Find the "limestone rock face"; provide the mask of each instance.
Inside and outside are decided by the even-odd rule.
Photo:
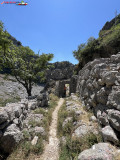
[[[103,84],[104,83],[107,85],[113,85],[115,82],[116,78],[115,74],[119,72],[117,71],[110,71],[106,72],[103,72],[102,77]]]
[[[2,138],[1,139],[0,138],[1,146],[5,152],[10,153],[12,151],[15,146],[16,145],[20,142],[23,136],[22,135],[22,134],[19,129],[15,124],[11,124],[11,125],[7,127],[3,134]]]
[[[48,102],[49,98],[48,99],[48,94],[49,93],[45,92],[44,91],[41,103],[41,107],[48,106]]]
[[[64,62],[57,62],[52,65],[54,65],[53,69],[52,66],[48,71],[47,69],[46,78],[48,82],[50,79],[55,80],[59,80],[68,79],[72,77],[74,69],[75,66],[71,63],[66,61],[62,61]]]
[[[86,135],[87,134],[91,133],[91,132],[95,134],[97,133],[96,129],[92,126],[84,124],[81,124],[74,132],[72,135],[72,137],[75,137],[80,138]]]
[[[113,106],[115,108],[119,110],[120,110],[120,86],[114,86],[112,89],[112,90],[108,97],[108,104]]]
[[[111,109],[106,111],[108,112],[108,119],[110,123],[113,128],[120,132],[120,111],[115,110]]]
[[[1,111],[0,114],[0,124],[2,124],[2,123],[7,121],[8,120],[8,116],[7,112],[3,111]]]
[[[35,102],[34,100],[30,102],[28,106],[28,107],[30,110],[34,110],[37,106],[36,100]]]
[[[113,156],[114,150],[108,143],[101,143],[93,145],[91,149],[84,150],[84,151],[79,154],[78,159],[79,160],[113,160]]]

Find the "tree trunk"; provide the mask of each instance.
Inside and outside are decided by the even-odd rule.
[[[28,97],[31,96],[32,87],[31,80],[30,78],[29,81],[29,82],[26,88],[28,95]]]
[[[28,97],[31,96],[31,92],[32,88],[26,88],[28,96]]]
[[[32,85],[31,81],[30,79],[28,83],[26,79],[25,82],[25,83],[20,80],[17,76],[16,74],[15,76],[16,80],[24,86],[27,92],[29,98],[30,95],[31,97]]]

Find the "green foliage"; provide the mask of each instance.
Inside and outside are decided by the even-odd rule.
[[[0,71],[1,71],[3,66],[4,60],[3,54],[4,56],[8,50],[8,48],[11,43],[11,42],[8,38],[9,34],[8,33],[4,28],[4,26],[2,22],[0,20]]]
[[[10,36],[8,32],[4,30],[4,27],[2,22],[0,22],[0,62],[0,67],[5,68],[9,68],[11,71],[13,76],[15,76],[16,80],[24,86],[28,94],[28,96],[31,96],[31,92],[33,84],[39,80],[37,79],[41,79],[41,81],[44,81],[45,77],[45,70],[50,66],[47,66],[48,61],[51,61],[53,57],[53,54],[44,54],[44,53],[40,55],[38,53],[37,55],[28,47],[19,46],[19,47],[14,45],[12,41],[12,40],[9,39],[9,35]]]
[[[43,116],[46,116],[47,113],[45,109],[43,108],[36,108],[38,109],[34,110],[34,113],[37,114],[43,114]]]
[[[40,128],[41,124],[41,121],[31,120],[30,119],[29,124],[31,127],[39,126]]]
[[[82,68],[83,66],[84,65],[92,59],[92,55],[95,51],[96,50],[96,46],[98,43],[98,42],[94,37],[90,37],[87,42],[87,44],[82,44],[78,46],[78,50],[73,51],[73,55],[78,61],[79,59],[79,62],[81,65]]]
[[[81,53],[82,51],[85,47],[86,46],[85,43],[83,43],[79,45],[77,50],[73,51],[73,56],[78,60],[82,59],[81,58]]]
[[[119,14],[116,25],[112,21],[111,25],[108,30],[101,30],[99,34],[99,38],[97,39],[93,38],[95,37],[90,37],[87,42],[88,43],[79,45],[77,50],[73,51],[73,55],[79,62],[78,68],[80,68],[76,70],[80,70],[84,65],[90,61],[94,60],[96,58],[101,58],[110,57],[110,55],[115,54],[117,54],[120,50],[120,16]]]
[[[25,140],[29,140],[30,135],[28,131],[26,130],[25,130],[22,132]]]
[[[29,96],[31,96],[31,92],[32,86],[37,80],[40,77],[42,80],[44,77],[45,69],[47,69],[47,62],[51,60],[53,58],[53,54],[49,54],[35,55],[33,51],[28,47],[23,47],[21,46],[17,52],[18,53],[15,53],[8,55],[6,59],[6,63],[11,70],[13,75],[17,80],[19,82],[25,87]]]

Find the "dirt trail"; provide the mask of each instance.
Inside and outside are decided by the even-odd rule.
[[[59,158],[59,139],[57,137],[57,124],[58,116],[58,112],[64,101],[63,97],[62,99],[61,97],[58,103],[58,105],[55,109],[52,115],[52,120],[49,132],[49,142],[50,143],[46,144],[44,153],[43,154],[41,157],[41,158],[38,159],[38,158],[35,160],[58,160]]]

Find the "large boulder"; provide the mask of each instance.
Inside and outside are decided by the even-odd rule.
[[[5,112],[4,110],[0,112],[0,124],[4,123],[5,122],[9,119],[7,112]]]
[[[114,131],[110,126],[105,126],[107,127],[102,128],[102,132],[101,130],[103,138],[106,143],[106,141],[113,142],[114,144],[118,144],[119,142],[119,141]]]
[[[98,132],[93,126],[85,124],[84,122],[83,124],[82,124],[73,132],[72,137],[76,137],[79,138],[83,137],[88,134],[91,133],[97,134]]]
[[[116,86],[112,87],[112,90],[108,97],[108,101],[107,104],[112,106],[117,109],[120,110],[120,86]]]
[[[117,55],[112,55],[111,57],[111,61],[117,63],[119,63],[120,61],[120,53],[119,51]]]
[[[111,109],[107,110],[108,115],[108,119],[110,123],[113,128],[120,132],[120,111],[114,110],[115,109]]]
[[[49,93],[45,92],[41,95],[43,96],[42,99],[41,103],[41,107],[44,107],[48,106],[48,101],[49,99],[48,94]]]
[[[97,93],[97,102],[98,102],[105,105],[107,102],[107,97],[106,92],[104,87],[102,87]]]
[[[98,119],[100,123],[101,124],[105,126],[107,126],[109,123],[108,119],[108,115],[104,112],[101,112],[101,115],[98,116]]]
[[[115,75],[119,72],[117,71],[106,71],[102,73],[102,80],[105,84],[109,86],[109,85],[113,85],[115,83],[116,77]]]
[[[48,106],[49,96],[48,92],[47,91],[43,91],[43,93],[41,93],[41,94],[37,96],[37,103],[38,107],[44,107]]]
[[[22,113],[22,112],[25,107],[25,105],[20,103],[10,103],[12,104],[7,104],[6,108],[5,106],[5,111],[6,111],[9,117],[9,120],[12,121],[16,118],[19,118]]]
[[[10,153],[11,153],[15,146],[21,141],[23,136],[21,131],[19,129],[15,124],[12,124],[8,126],[5,130],[1,139],[0,140],[0,144],[1,148],[5,151],[3,152]]]
[[[30,102],[29,100],[28,107],[30,110],[35,110],[37,107],[37,101],[35,100],[31,100]]]
[[[101,143],[93,145],[91,149],[84,150],[84,151],[79,154],[78,159],[79,160],[113,160],[114,158],[113,159],[114,155],[114,149],[110,144],[106,143]]]

